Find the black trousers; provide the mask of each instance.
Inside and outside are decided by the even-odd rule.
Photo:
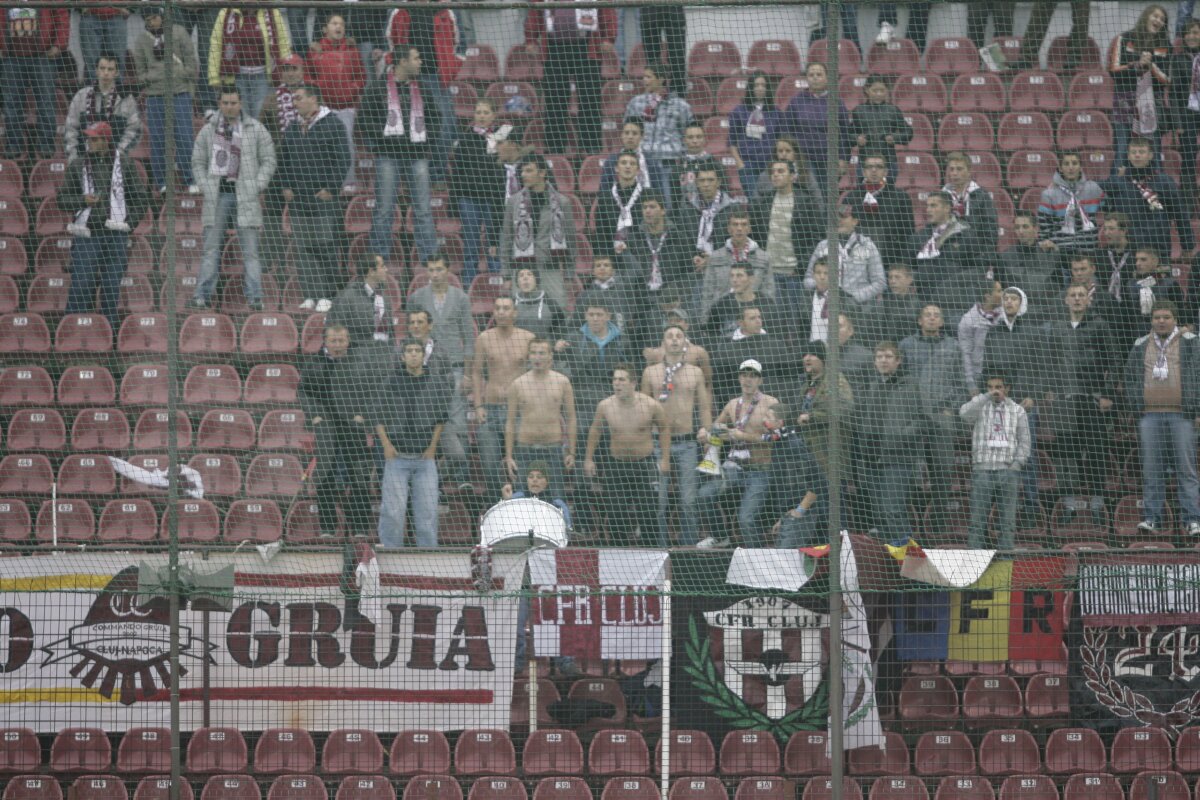
[[[652,456],[634,461],[621,461],[610,458],[603,462],[603,486],[608,523],[609,543],[615,546],[626,546],[632,543],[632,536],[640,525],[641,529],[640,544],[644,546],[665,546],[665,537],[658,511],[658,482],[660,478],[655,460]]]
[[[598,152],[601,148],[601,88],[600,63],[589,56],[587,39],[549,39],[544,70],[544,104],[542,118],[545,122],[543,141],[546,153],[561,154],[567,150],[570,94],[572,81],[574,81],[578,103],[577,130],[577,143],[580,150],[587,152]]]
[[[686,72],[686,18],[683,7],[645,7],[640,10],[640,30],[647,64],[658,66],[665,47],[670,88],[683,97],[687,95]]]
[[[315,427],[316,437],[315,442],[317,462],[313,477],[317,488],[318,516],[321,534],[334,535],[337,529],[337,505],[341,503],[346,521],[347,531],[350,535],[371,536],[377,527],[371,511],[369,481],[373,458],[366,445],[366,428],[350,424],[336,424],[327,419]]]

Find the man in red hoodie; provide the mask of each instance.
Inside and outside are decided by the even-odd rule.
[[[37,114],[37,135],[36,148],[39,158],[49,158],[54,156],[56,125],[54,103],[44,101],[54,97],[54,71],[57,60],[67,47],[69,34],[69,13],[66,9],[40,8],[35,5],[31,7],[5,9],[3,30],[0,34],[0,52],[4,57],[0,80],[3,92],[6,135],[5,158],[21,159],[25,152],[25,113],[28,103],[33,99]]]
[[[358,106],[367,78],[359,50],[354,40],[346,36],[346,21],[342,14],[334,12],[328,16],[324,28],[324,37],[309,47],[308,64],[309,81],[321,89],[324,102],[344,123],[352,155],[354,151],[353,130]],[[357,189],[354,180],[354,159],[343,185],[343,192],[352,193]]]

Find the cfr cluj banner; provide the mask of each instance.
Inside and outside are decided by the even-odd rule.
[[[185,604],[180,613],[179,676],[184,726],[199,727],[204,700],[210,703],[211,724],[252,728],[286,726],[320,730],[367,725],[378,729],[508,727],[518,603],[524,556],[493,555],[489,585],[473,578],[469,554],[380,554],[379,593],[371,620],[359,613],[342,592],[342,557],[317,554],[282,554],[267,562],[255,554],[219,555],[204,561],[185,553],[180,562],[196,576],[234,567],[232,602]],[[0,561],[0,699],[6,719],[49,733],[69,725],[121,730],[136,726],[166,726],[169,720],[170,648],[169,597],[138,593],[139,564],[163,570],[166,555],[104,554],[52,554]]]

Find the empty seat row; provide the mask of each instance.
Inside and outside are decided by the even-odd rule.
[[[299,346],[299,333],[290,315],[260,312],[249,315],[241,325],[240,334],[234,320],[226,314],[210,313],[191,314],[180,324],[179,337],[180,355],[219,354],[293,354]],[[0,353],[91,353],[108,352],[113,349],[112,330],[106,319],[94,314],[67,315],[59,322],[53,341],[46,319],[39,313],[28,311],[0,315]],[[124,320],[118,339],[118,350],[124,352],[166,352],[166,315],[145,313]],[[65,309],[65,288],[56,287],[55,302]],[[67,282],[67,278],[46,278],[46,280]]]
[[[976,675],[967,680],[961,700],[954,682],[946,675],[914,675],[905,679],[900,690],[898,713],[901,723],[910,730],[916,731],[944,727],[964,719],[970,728],[987,728],[998,723],[1043,718],[1065,718],[1070,714],[1067,681],[1062,675],[1033,675],[1024,691],[1014,678],[1006,675]]]

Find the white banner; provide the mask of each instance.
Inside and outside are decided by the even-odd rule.
[[[468,554],[388,554],[379,556],[382,612],[379,626],[347,609],[341,586],[343,562],[340,555],[282,554],[266,563],[256,554],[217,555],[207,560],[185,553],[180,561],[202,575],[232,564],[236,570],[232,611],[209,611],[207,640],[202,610],[180,611],[180,683],[183,727],[199,727],[205,693],[203,655],[207,652],[212,725],[254,729],[289,726],[324,731],[342,727],[461,729],[471,727],[508,728],[520,586],[525,556],[497,554],[492,559],[492,592],[477,591]],[[167,597],[142,598],[136,594],[139,562],[164,567],[166,555],[60,553],[0,560],[0,704],[9,723],[51,733],[65,726],[93,726],[112,730],[169,725],[169,607]]]
[[[660,598],[668,555],[665,551],[572,549],[536,550],[529,557],[530,581],[535,595],[532,614],[536,655],[540,657],[569,656],[588,658],[651,660],[661,658],[662,616]]]

